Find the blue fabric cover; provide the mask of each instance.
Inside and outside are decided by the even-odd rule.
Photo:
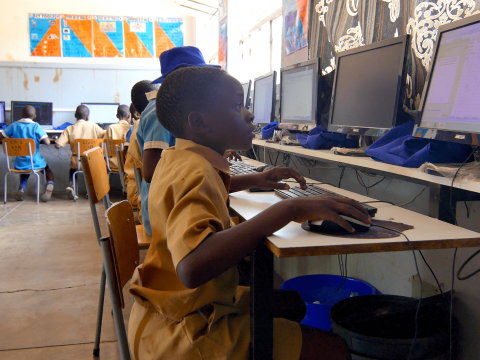
[[[272,138],[275,130],[278,130],[278,122],[276,121],[268,124],[262,128],[262,139],[267,140]]]
[[[384,162],[404,167],[417,168],[426,162],[435,163],[462,163],[471,153],[472,149],[470,145],[453,143],[436,140],[412,137],[415,122],[409,122],[392,129],[368,148],[366,149],[365,153],[371,156],[375,160]]]
[[[358,139],[347,139],[345,134],[329,132],[321,126],[318,126],[313,129],[307,134],[297,134],[297,140],[301,143],[303,147],[316,150],[321,149],[330,149],[333,147],[358,148]]]
[[[56,130],[64,130],[69,126],[74,124],[67,122],[66,122],[61,125],[57,127],[53,127],[55,131]]]

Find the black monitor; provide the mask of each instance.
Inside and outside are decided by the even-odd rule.
[[[247,82],[241,83],[244,93],[244,106],[248,109],[250,108],[250,104],[251,98],[250,99],[251,85],[251,80],[250,80]]]
[[[423,92],[421,104],[416,126],[413,136],[475,145],[480,145],[480,15],[475,15],[440,27],[438,33],[430,69]]]
[[[255,123],[260,124],[267,124],[274,121],[275,113],[276,91],[276,71],[257,78],[254,81],[254,90],[253,103],[255,119]]]
[[[1,125],[5,124],[5,102],[1,101],[0,101],[0,125]]]
[[[89,109],[89,116],[88,118],[91,122],[99,124],[112,124],[118,122],[117,116],[117,109],[120,104],[118,103],[83,103],[82,101],[81,105],[86,105]]]
[[[332,93],[328,130],[342,133],[362,135],[380,136],[387,130],[405,121],[398,121],[402,113],[402,107],[405,94],[406,68],[407,58],[410,46],[410,36],[406,35],[338,53],[337,54],[335,75]]]
[[[24,106],[29,105],[33,106],[36,111],[36,117],[34,121],[41,125],[52,125],[53,115],[52,107],[52,103],[46,102],[41,102],[19,101],[11,101],[11,122],[17,121],[22,119],[22,110]]]
[[[286,67],[281,69],[280,94],[280,120],[279,127],[294,130],[302,130],[306,131],[318,125],[317,117],[321,111],[318,107],[319,80],[321,77],[321,60],[318,58],[312,60]]]

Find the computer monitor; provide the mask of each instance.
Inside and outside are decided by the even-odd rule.
[[[89,116],[88,118],[91,122],[99,124],[112,124],[118,122],[118,119],[116,118],[117,110],[119,103],[83,103],[80,104],[87,106],[89,109]]]
[[[5,124],[5,102],[1,101],[0,101],[0,125],[1,125]]]
[[[46,102],[41,102],[19,101],[11,101],[11,121],[13,122],[22,119],[22,110],[24,106],[29,105],[33,106],[36,111],[36,117],[34,121],[41,125],[52,125],[53,115],[52,107],[52,103]]]
[[[253,98],[255,121],[256,124],[267,124],[274,121],[275,113],[276,91],[276,71],[257,78],[254,81],[254,94]]]
[[[430,70],[424,88],[417,123],[413,136],[476,145],[480,145],[480,27],[480,15],[475,15],[440,27],[438,33]]]
[[[251,80],[250,80],[247,82],[241,83],[244,93],[244,105],[248,110],[250,107],[250,101],[251,84]]]
[[[280,92],[280,119],[279,128],[295,130],[302,130],[306,131],[317,126],[317,116],[320,112],[317,105],[319,86],[319,78],[321,78],[321,60],[318,58],[312,60],[286,67],[281,69]]]
[[[338,53],[337,54],[335,75],[332,93],[328,130],[342,133],[362,135],[380,136],[387,130],[404,122],[404,118],[400,119],[405,92],[406,70],[407,57],[410,46],[410,36],[406,35]]]

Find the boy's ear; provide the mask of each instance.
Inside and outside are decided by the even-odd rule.
[[[37,117],[36,114],[32,117],[32,121],[33,120]]]
[[[204,134],[208,133],[210,129],[204,120],[203,114],[197,111],[192,111],[188,116],[188,124],[191,129],[195,132],[200,134]]]

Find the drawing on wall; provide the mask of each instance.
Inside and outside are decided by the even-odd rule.
[[[93,57],[92,29],[92,16],[80,15],[62,15],[62,57]]]
[[[156,18],[154,23],[155,27],[155,56],[159,57],[161,53],[174,47],[183,46],[184,42],[184,27],[182,18]]]
[[[219,64],[223,70],[227,70],[227,16],[226,16],[220,21],[219,28],[219,47],[218,58]]]
[[[124,53],[123,32],[123,21],[122,17],[114,16],[93,16],[93,31],[94,53],[94,57],[123,57]]]
[[[142,17],[125,17],[124,22],[124,31],[125,53],[125,58],[153,58],[154,50],[153,25],[153,19]]]
[[[284,22],[285,36],[285,53],[288,55],[307,46],[307,35],[308,17],[307,8],[308,4],[307,0],[286,0],[285,7],[285,18]]]
[[[30,48],[30,52],[31,56],[44,56],[61,57],[60,25],[60,16],[53,14],[29,14],[29,26]]]

